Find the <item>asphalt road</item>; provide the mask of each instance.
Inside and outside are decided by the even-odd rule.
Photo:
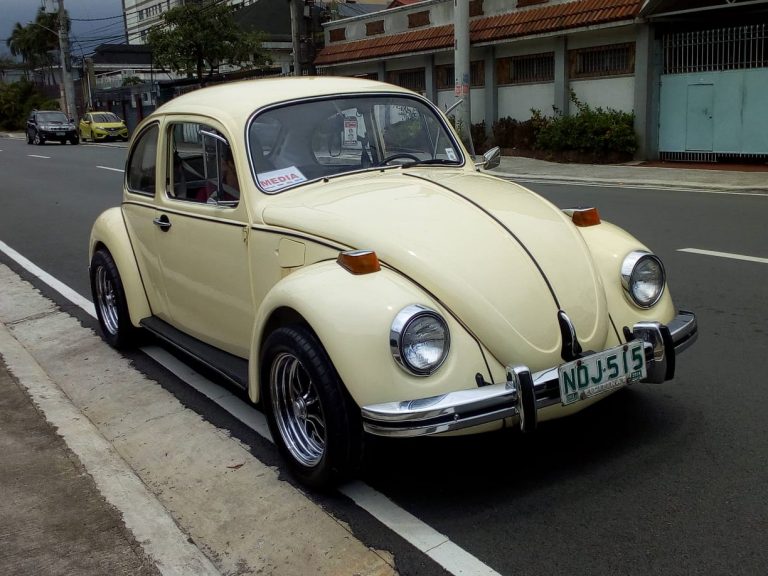
[[[637,235],[665,261],[676,306],[696,311],[700,326],[699,342],[680,359],[675,381],[662,385],[636,385],[567,420],[545,424],[530,438],[509,431],[477,437],[399,441],[377,439],[363,480],[501,574],[665,574],[763,574],[768,572],[768,466],[768,420],[764,414],[768,401],[765,310],[768,306],[768,268],[767,264],[679,251],[688,248],[766,258],[767,197],[574,185],[532,185],[559,206],[598,205],[602,216]],[[119,202],[121,173],[126,150],[96,146],[26,146],[23,141],[1,140],[0,150],[0,239],[85,297],[89,297],[86,248],[90,224],[100,211]],[[351,511],[343,496],[323,496],[322,504],[350,521],[356,535],[369,545],[380,547],[389,540],[382,527]],[[434,565],[416,560],[400,569],[404,575],[441,573]],[[204,404],[195,407],[204,415],[211,409]]]

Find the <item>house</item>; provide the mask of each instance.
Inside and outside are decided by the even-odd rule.
[[[498,118],[529,119],[534,108],[545,114],[574,112],[572,96],[592,106],[633,112],[640,141],[639,157],[710,161],[722,158],[768,157],[768,115],[760,112],[768,106],[768,18],[765,11],[768,0],[515,0],[469,0],[470,26],[471,122],[485,121],[487,131]],[[396,0],[390,9],[325,23],[325,44],[314,62],[320,74],[356,75],[377,78],[419,91],[443,108],[454,102],[454,0],[427,0],[415,3]]]

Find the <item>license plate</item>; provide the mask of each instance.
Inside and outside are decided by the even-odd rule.
[[[593,354],[562,365],[558,369],[561,400],[563,405],[568,405],[620,387],[628,383],[642,380],[647,376],[643,344],[642,340],[633,340],[627,344]]]
[[[65,136],[65,132],[56,132],[56,135],[59,136]]]

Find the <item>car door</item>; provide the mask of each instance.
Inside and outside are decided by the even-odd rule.
[[[81,119],[79,126],[81,139],[91,138],[90,129],[92,118],[91,114],[87,112]]]
[[[180,120],[169,122],[164,129],[165,141],[165,188],[158,198],[155,236],[159,270],[165,291],[170,322],[174,327],[207,343],[243,358],[248,357],[254,312],[251,295],[248,250],[249,221],[245,203],[239,196],[240,184],[231,160],[234,156],[229,139],[221,128],[210,121]]]
[[[171,322],[165,291],[164,282],[160,269],[160,262],[156,251],[157,227],[156,221],[158,217],[156,202],[159,188],[158,183],[162,181],[162,165],[158,163],[158,159],[163,160],[162,156],[158,157],[160,128],[159,123],[153,123],[143,128],[132,148],[126,165],[125,192],[122,207],[123,214],[133,250],[153,315],[167,322]]]

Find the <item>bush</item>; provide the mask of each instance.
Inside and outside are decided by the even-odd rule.
[[[533,149],[535,142],[535,126],[533,119],[521,122],[510,117],[498,119],[492,126],[492,135],[493,144],[504,148]]]
[[[593,108],[578,100],[572,91],[571,98],[577,109],[577,114],[568,116],[556,115],[547,119],[538,110],[532,110],[536,126],[536,134],[535,145],[537,149],[548,151],[573,151],[600,156],[610,154],[617,154],[631,157],[637,149],[637,137],[634,131],[634,114],[611,109]]]

